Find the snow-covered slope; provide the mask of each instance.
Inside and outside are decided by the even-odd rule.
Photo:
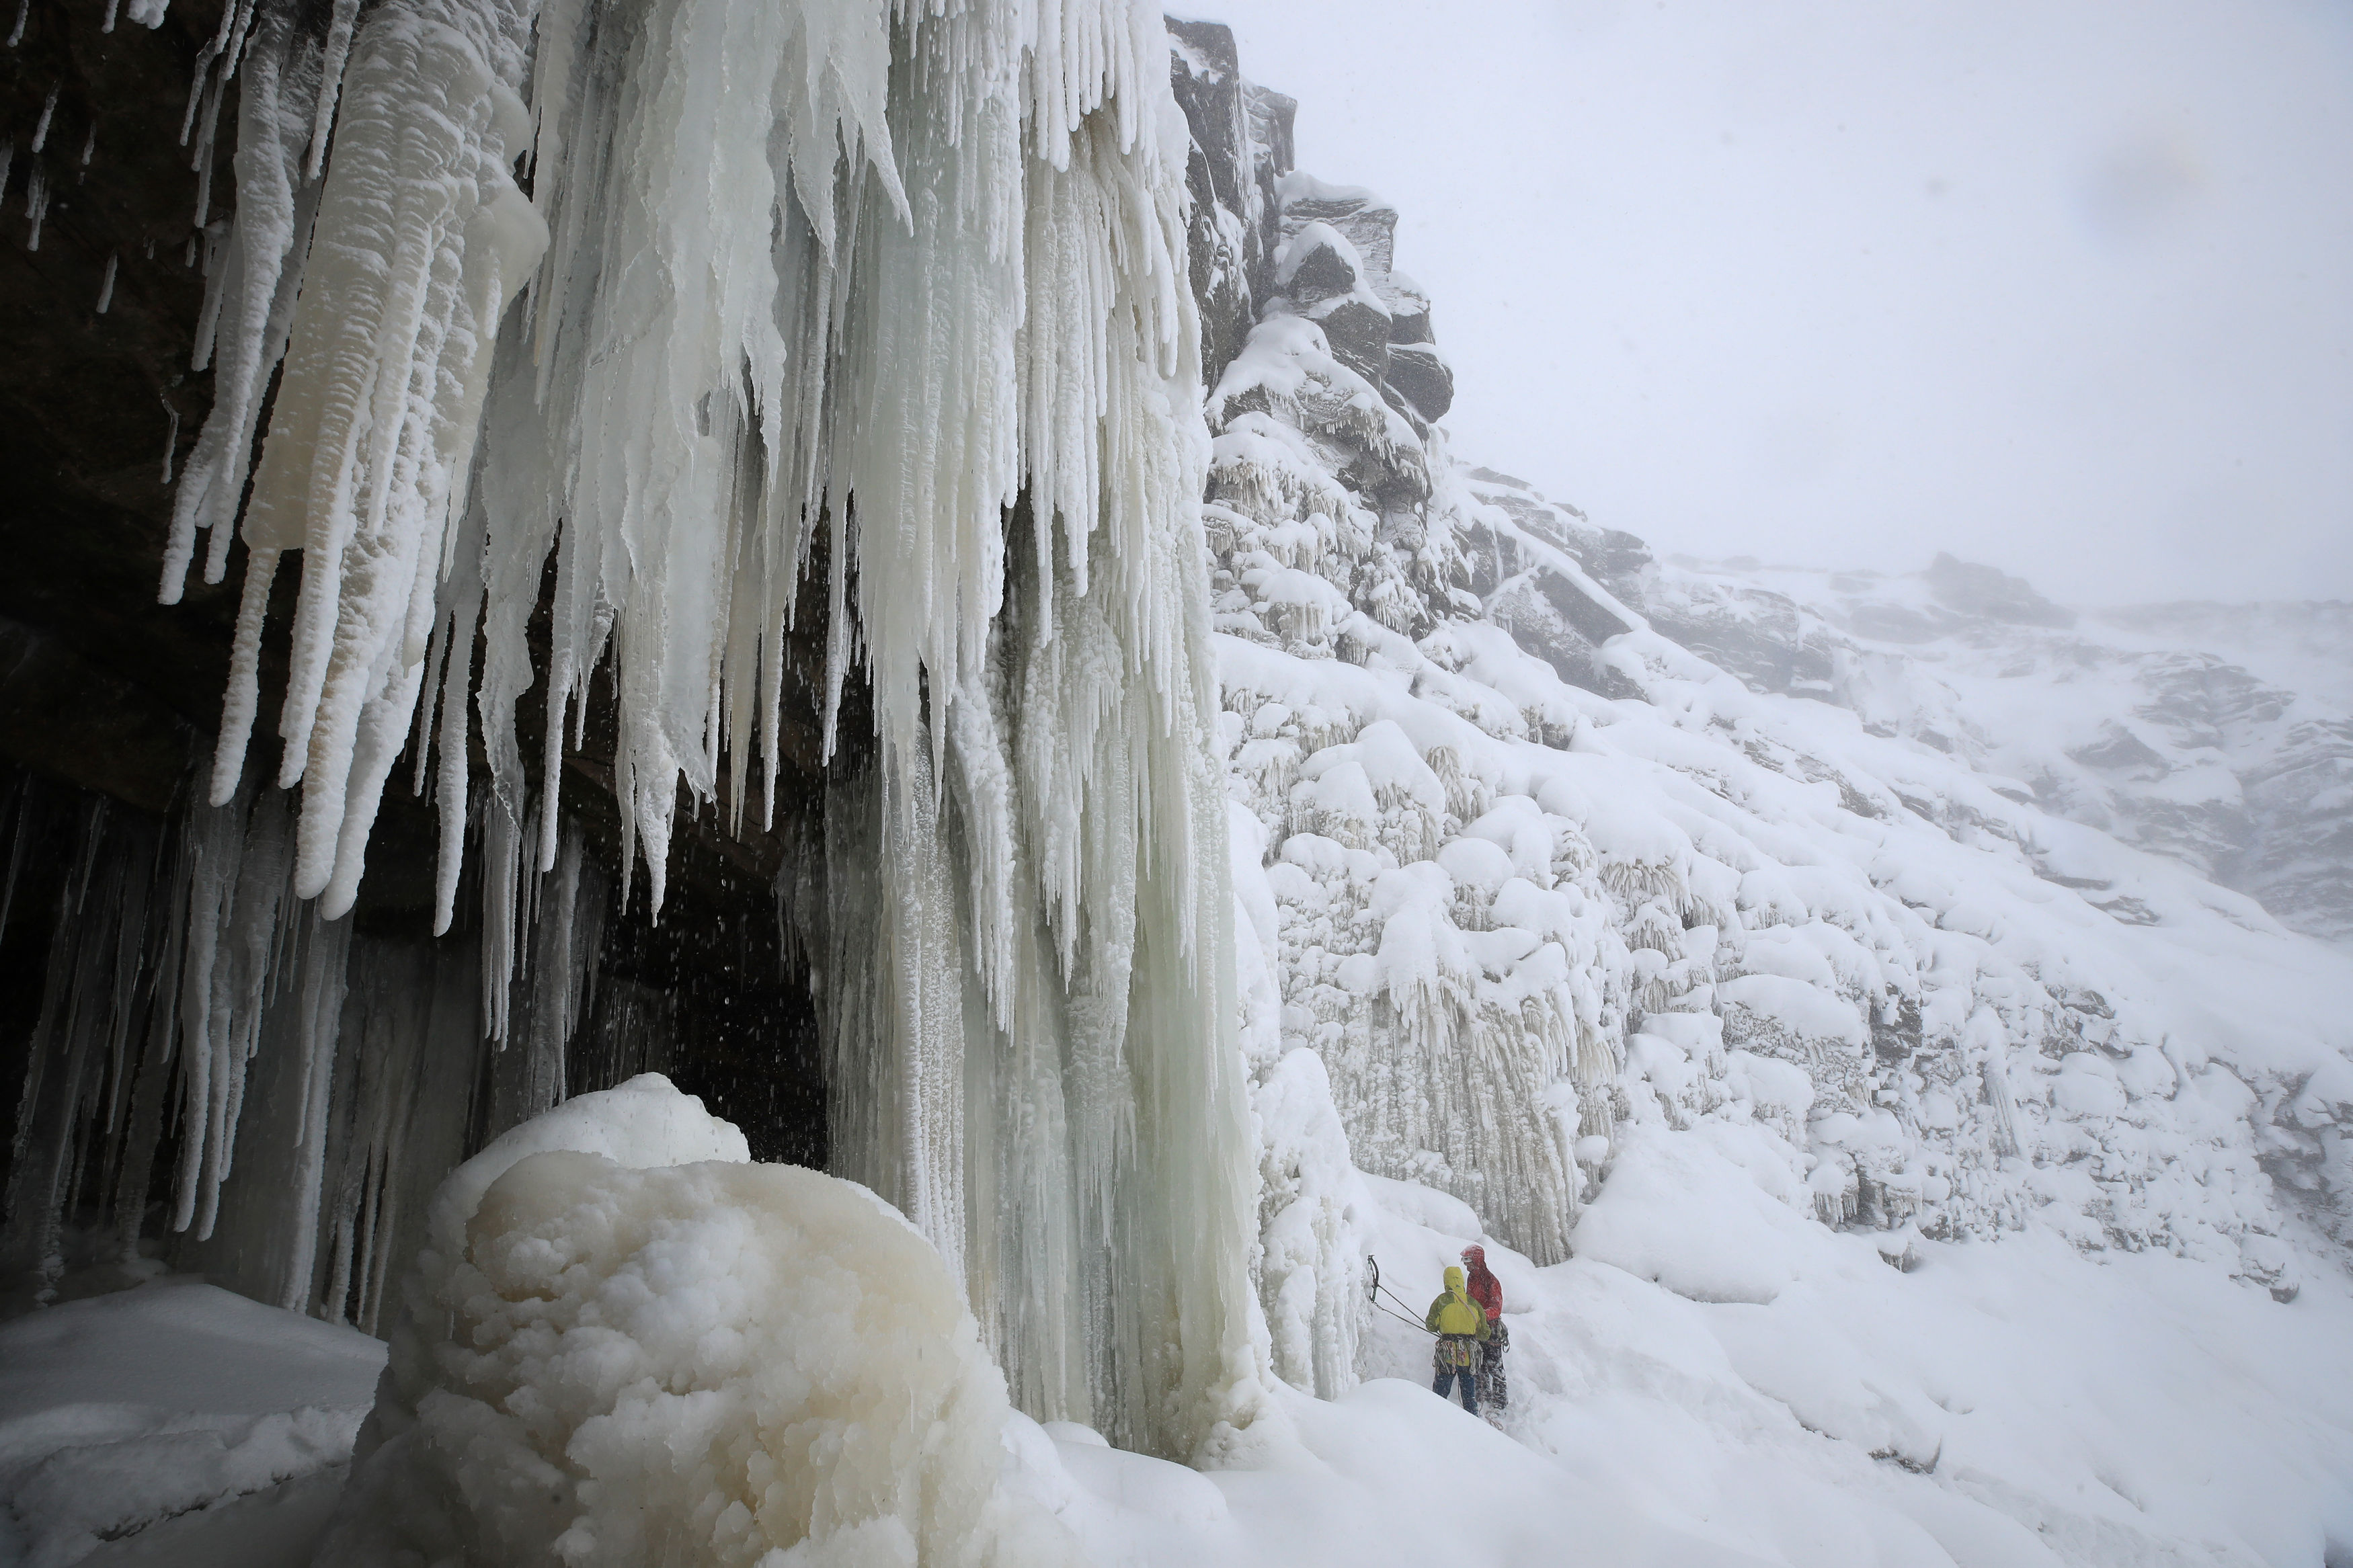
[[[2178,605],[2079,613],[2056,605],[2021,580],[1942,555],[1924,572],[1896,576],[1730,563],[1653,562],[1638,546],[1609,550],[1559,509],[1549,509],[1571,551],[1657,628],[1759,689],[1817,696],[1853,710],[1873,733],[1908,737],[1957,757],[2006,792],[2165,856],[2257,899],[2287,925],[2342,944],[2353,939],[2353,606],[2321,603],[2239,606]],[[1534,509],[1523,487],[1491,483],[1485,493]]]
[[[2092,1253],[2154,1250],[2203,1261],[2285,1300],[2314,1270],[2338,1276],[2353,1177],[2343,1131],[2353,1113],[2353,962],[2211,879],[2226,873],[2284,889],[2316,930],[2345,868],[2316,829],[2348,731],[2320,699],[2276,694],[2220,662],[2105,645],[2022,584],[1948,560],[1916,580],[1810,579],[1660,565],[1645,546],[1450,451],[1428,300],[1391,268],[1392,212],[1369,192],[1324,184],[1288,169],[1289,101],[1238,81],[1204,36],[1179,51],[1178,94],[1197,126],[1234,126],[1239,168],[1206,180],[1232,249],[1204,337],[1239,344],[1211,391],[1210,531],[1241,931],[1266,1180],[1261,1290],[1282,1375],[1332,1393],[1316,1327],[1357,1284],[1366,1199],[1350,1169],[1451,1196],[1539,1266],[1599,1249],[1638,1266],[1643,1237],[1601,1222],[1623,1184],[1674,1182],[1650,1163],[1656,1133],[1716,1126],[1769,1199],[1820,1224],[1868,1232],[1900,1268],[1928,1241],[2045,1233]],[[2262,858],[2233,823],[2261,819],[2261,784],[2302,769],[2304,865]],[[2118,713],[2171,754],[2139,781],[2084,750]],[[1675,1288],[1702,1300],[1757,1300],[1728,1255],[1722,1281],[1687,1276]]]
[[[150,1561],[207,1562],[192,1544],[206,1513],[216,1525],[233,1499],[292,1502],[297,1530],[318,1531],[367,1409],[385,1355],[384,1344],[356,1331],[271,1308],[189,1278],[168,1276],[133,1289],[62,1304],[0,1327],[0,1563],[60,1565],[78,1562],[125,1538],[180,1542],[180,1552]],[[242,1521],[244,1555],[219,1559],[257,1564],[271,1558],[254,1539],[261,1515]]]

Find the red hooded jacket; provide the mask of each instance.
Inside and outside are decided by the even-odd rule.
[[[1465,1248],[1461,1256],[1468,1267],[1467,1289],[1470,1296],[1482,1306],[1490,1321],[1499,1319],[1502,1310],[1503,1298],[1500,1281],[1486,1267],[1483,1247],[1474,1245]]]

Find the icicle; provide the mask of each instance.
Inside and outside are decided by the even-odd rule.
[[[185,946],[189,865],[185,845],[174,848],[173,871],[158,917],[151,930],[150,951],[157,955],[147,972],[152,975],[145,1045],[125,1129],[122,1157],[116,1169],[113,1226],[115,1255],[125,1263],[137,1260],[153,1163],[162,1137],[171,1073],[179,974]]]
[[[301,986],[296,998],[299,1076],[295,1103],[301,1108],[291,1173],[292,1213],[285,1222],[293,1250],[281,1279],[277,1304],[288,1310],[305,1310],[311,1302],[324,1184],[329,1110],[343,1001],[352,927],[348,921],[322,920],[314,908],[305,918],[301,939]]]
[[[39,247],[40,233],[49,202],[49,189],[45,167],[36,162],[31,170],[27,192],[26,213],[30,224],[26,248],[29,252],[37,252]]]
[[[207,801],[216,807],[227,805],[238,788],[242,761],[259,703],[259,666],[260,636],[280,552],[271,549],[256,549],[249,554],[232,643],[228,685],[210,780]]]
[[[0,936],[5,936],[27,850],[33,837],[33,785],[31,774],[19,774],[14,800],[16,820],[4,881],[0,879]]]
[[[103,910],[91,908],[90,889],[100,877],[107,802],[98,797],[86,808],[52,926],[38,1015],[29,1041],[5,1197],[0,1206],[6,1226],[0,1234],[0,1267],[32,1284],[35,1300],[47,1303],[66,1267],[63,1230],[80,1145],[80,1105],[92,1066],[92,986],[102,983],[99,958],[108,946]],[[109,864],[110,879],[100,899],[119,889],[119,868]]]
[[[514,816],[493,801],[483,814],[482,937],[482,1012],[486,1036],[502,1047],[507,1042],[518,937],[527,934],[527,924],[521,907],[525,885],[522,879],[522,830]]]
[[[303,172],[305,181],[317,182],[321,177],[336,112],[342,83],[348,58],[358,7],[358,0],[334,0],[332,14],[322,52],[322,68],[308,153]]]
[[[175,1192],[173,1228],[209,1238],[217,1215],[221,1184],[231,1172],[248,1066],[257,1048],[290,913],[287,893],[290,827],[281,798],[265,795],[247,811],[240,801],[205,812],[195,830],[195,874],[192,889],[190,955],[183,973],[182,1011],[184,1074],[183,1163]]]
[[[257,560],[295,547],[305,552],[289,691],[280,727],[289,745],[280,782],[306,781],[296,868],[301,895],[329,893],[328,912],[349,907],[383,778],[413,711],[452,495],[460,505],[498,316],[545,239],[535,215],[506,174],[506,148],[522,139],[524,111],[474,39],[396,8],[372,19],[355,45],[336,159],[318,199],[318,230],[286,323],[287,363],[244,531]],[[269,149],[239,184],[275,200],[248,226],[254,264],[242,287],[236,395],[218,406],[206,435],[207,463],[183,491],[164,591],[174,591],[201,507],[218,530],[234,504],[261,369],[275,350],[271,321],[290,277],[269,268],[294,246],[293,174],[318,123],[313,102],[253,107],[239,158],[259,139]],[[278,58],[280,18],[265,16],[258,59]],[[242,743],[222,747],[216,787],[241,771]]]
[[[238,142],[234,162],[237,182],[237,211],[217,255],[208,255],[207,289],[193,363],[200,370],[217,358],[214,407],[187,465],[176,498],[159,602],[178,603],[198,529],[213,531],[206,581],[221,581],[234,514],[244,490],[264,382],[282,351],[301,276],[299,257],[316,193],[297,194],[298,163],[307,111],[309,72],[295,68],[292,12],[274,8],[264,15],[248,52],[248,67],[240,97]],[[248,713],[235,750],[241,754]]]

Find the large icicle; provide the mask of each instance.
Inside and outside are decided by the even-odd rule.
[[[243,530],[252,558],[213,798],[224,801],[236,785],[253,700],[249,665],[278,556],[300,549],[305,560],[280,732],[288,744],[280,784],[306,783],[295,853],[295,890],[337,915],[352,904],[380,790],[407,732],[419,688],[453,499],[461,508],[499,317],[546,242],[544,227],[507,172],[528,132],[528,117],[512,83],[519,51],[496,47],[516,17],[396,5],[376,14],[356,38],[324,186],[297,201],[287,191],[312,128],[310,100],[248,115],[248,137],[267,139],[269,156],[240,151],[240,209],[227,322],[233,330],[226,390],[183,488],[164,591],[174,597],[195,525],[215,527],[216,569],[227,508],[234,507],[260,376],[278,351],[274,310],[300,279],[284,339],[284,369]],[[313,237],[297,271],[280,269],[301,237],[295,209],[315,198]]]

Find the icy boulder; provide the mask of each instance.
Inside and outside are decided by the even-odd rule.
[[[753,1565],[1062,1563],[1076,1552],[1059,1522],[1000,1484],[1009,1409],[1004,1383],[937,1251],[867,1189],[799,1167],[748,1163],[740,1133],[653,1074],[603,1094],[583,1096],[512,1131],[451,1176],[436,1203],[436,1238],[457,1225],[460,1251],[425,1254],[348,1496],[315,1561],[337,1566],[436,1563]]]

